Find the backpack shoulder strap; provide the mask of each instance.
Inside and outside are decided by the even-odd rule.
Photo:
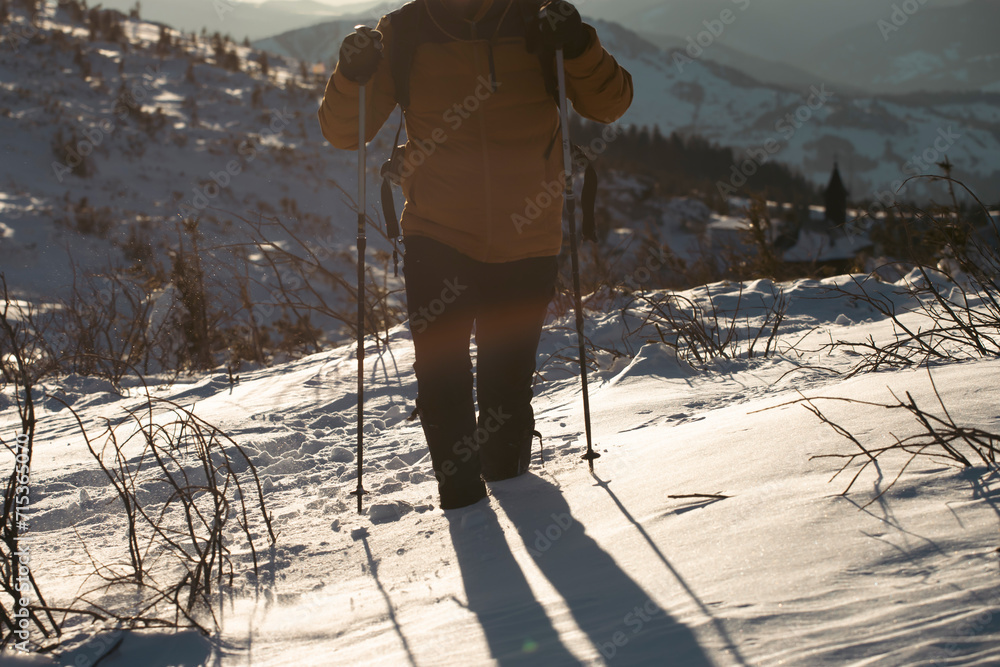
[[[412,0],[389,14],[393,37],[390,56],[390,67],[394,83],[396,100],[404,110],[409,106],[410,98],[410,72],[412,68],[413,60],[418,44],[421,24],[424,12],[424,0]]]
[[[540,62],[546,89],[550,96],[558,103],[559,96],[558,91],[557,74],[555,68],[555,52],[540,42],[540,19],[539,15],[542,8],[549,0],[512,0],[518,5],[524,26],[527,51],[536,55]]]

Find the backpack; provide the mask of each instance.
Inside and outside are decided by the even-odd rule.
[[[402,239],[391,186],[400,182],[399,172],[403,165],[405,145],[398,145],[404,114],[410,103],[410,73],[420,37],[421,26],[425,13],[425,0],[412,0],[389,14],[393,31],[393,47],[391,52],[390,67],[394,83],[394,96],[401,109],[400,118],[390,157],[381,167],[380,173],[382,177],[381,198],[388,236],[392,240],[394,248],[393,254],[395,273],[398,277],[398,261],[397,242]],[[538,15],[547,0],[513,0],[517,5],[524,23],[528,52],[536,54],[540,60],[546,90],[558,106],[559,96],[554,52],[544,47],[537,38]],[[582,236],[586,240],[597,241],[594,215],[596,196],[596,172],[590,159],[580,147],[572,145],[573,161],[585,161],[585,175],[581,201],[583,212]],[[546,159],[556,143],[554,139],[545,151]],[[491,72],[491,81],[495,81],[495,74]]]

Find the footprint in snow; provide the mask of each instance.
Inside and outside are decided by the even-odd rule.
[[[308,424],[308,427],[315,430],[318,429],[332,429],[345,426],[347,424],[346,420],[338,415],[323,415]]]
[[[398,501],[390,503],[380,503],[372,505],[368,511],[368,516],[372,523],[379,524],[397,521],[404,515],[414,508],[407,503]]]
[[[385,464],[385,468],[391,470],[399,470],[407,467],[409,465],[399,457],[395,456]]]
[[[329,460],[333,462],[346,463],[354,461],[354,452],[348,449],[340,447],[334,447],[329,456]]]

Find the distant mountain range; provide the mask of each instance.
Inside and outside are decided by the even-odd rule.
[[[831,81],[844,82],[872,91],[891,93],[966,91],[982,91],[1000,93],[1000,3],[995,0],[975,0],[957,7],[939,8],[924,5],[910,15],[903,7],[912,8],[911,3],[900,3],[875,24],[864,29],[845,30],[819,43],[803,61],[810,70]]]
[[[362,14],[353,18],[333,20],[253,41],[253,46],[259,49],[302,60],[308,63],[322,63],[332,70],[337,60],[340,46],[344,38],[360,23],[373,26],[377,23],[379,16],[375,14],[367,15]]]
[[[236,0],[169,0],[169,2],[142,3],[141,14],[143,19],[159,22],[180,30],[200,32],[203,27],[210,33],[218,32],[240,41],[245,37],[253,39],[315,24],[346,12],[355,12],[374,4],[370,2],[359,3],[355,6],[334,7],[314,0],[269,0],[258,4]],[[127,12],[136,5],[135,0],[102,0],[99,4],[103,7]]]
[[[703,59],[738,69],[764,83],[797,87],[829,82],[842,91],[881,95],[925,91],[1000,91],[1000,41],[995,38],[996,26],[1000,25],[1000,3],[995,0],[843,0],[823,3],[786,0],[701,0],[696,3],[685,0],[577,0],[582,12],[589,17],[620,23],[663,49],[684,48],[695,41],[704,47]],[[237,0],[172,0],[143,3],[142,17],[190,31],[219,32],[240,39],[259,40],[332,20],[375,22],[379,16],[403,4],[403,0],[364,2],[334,6],[313,0],[269,0],[258,4]],[[102,6],[127,11],[136,0],[103,0]]]
[[[811,77],[810,84],[828,81],[843,90],[865,91],[869,94],[987,90],[1000,93],[1000,42],[995,35],[1000,22],[1000,3],[995,0],[911,0],[842,0],[838,2],[784,2],[777,0],[711,0],[694,3],[675,0],[620,0],[588,3],[584,11],[591,16],[617,22],[643,35],[662,48],[683,48],[694,41],[704,47],[704,58],[739,69],[764,82],[785,85],[803,84],[802,76]],[[723,12],[730,12],[728,23],[719,23]]]
[[[721,43],[715,43],[701,57],[707,60],[741,71],[763,83],[795,88],[806,87],[825,81],[814,74],[796,66],[781,62],[760,58],[727,46]],[[687,39],[665,34],[639,30],[638,34],[651,43],[666,51],[675,50],[680,51],[687,55],[689,51],[698,52]],[[855,92],[863,94],[862,88],[850,88]]]
[[[867,95],[850,86],[813,79],[796,69],[746,57],[716,44],[715,54],[724,54],[735,64],[723,65],[704,58],[692,58],[684,48],[664,50],[617,23],[595,20],[594,24],[606,46],[633,75],[637,97],[622,122],[658,128],[665,133],[696,134],[725,145],[798,168],[808,179],[823,185],[835,161],[839,161],[853,199],[864,199],[896,189],[903,180],[917,173],[937,173],[935,162],[947,156],[956,166],[956,174],[986,198],[1000,199],[1000,93],[914,94],[905,96]],[[319,24],[255,42],[254,46],[309,62],[335,63],[340,42],[359,18],[374,23],[375,13]],[[907,194],[917,195],[922,189],[913,187]],[[740,183],[740,175],[733,173],[732,182]],[[763,82],[778,77],[779,83]]]

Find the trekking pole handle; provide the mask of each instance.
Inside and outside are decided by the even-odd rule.
[[[363,49],[373,45],[376,52],[375,56],[379,61],[383,56],[384,46],[382,42],[382,33],[375,29],[365,25],[359,24],[354,27],[354,31],[358,36],[355,41],[355,48]],[[374,69],[373,71],[357,81],[363,87],[374,75]]]

